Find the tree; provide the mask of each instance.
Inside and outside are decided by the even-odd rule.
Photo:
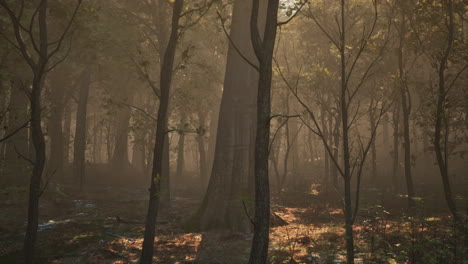
[[[157,122],[152,172],[150,185],[148,210],[146,218],[144,238],[142,251],[140,259],[140,264],[148,264],[152,263],[155,229],[159,205],[163,157],[164,144],[166,139],[168,116],[169,94],[171,85],[174,61],[179,34],[179,21],[184,2],[183,0],[175,0],[172,14],[171,31],[167,46],[163,58],[160,76],[160,102],[157,114]]]
[[[41,186],[41,181],[46,157],[44,136],[41,125],[42,119],[42,114],[41,97],[45,76],[56,64],[61,62],[61,60],[51,64],[51,59],[55,57],[60,50],[63,42],[71,26],[79,7],[81,4],[81,0],[77,3],[72,16],[59,38],[60,39],[49,42],[47,16],[48,0],[42,0],[36,7],[30,20],[31,22],[29,29],[22,24],[22,18],[25,2],[21,1],[19,4],[19,11],[17,14],[5,0],[1,0],[0,4],[7,13],[10,19],[16,42],[9,40],[21,54],[29,66],[33,74],[32,87],[29,92],[31,112],[31,134],[35,152],[34,164],[29,189],[28,220],[25,237],[24,247],[25,263],[33,263],[38,223],[39,205],[39,198],[42,193]],[[38,31],[38,38],[33,30],[36,13],[38,17],[36,26]],[[23,33],[27,33],[32,45],[29,45],[23,37]]]
[[[338,54],[339,73],[340,77],[339,92],[339,115],[341,123],[341,135],[343,159],[341,163],[332,152],[332,148],[323,133],[324,129],[319,123],[313,111],[298,94],[298,82],[294,88],[286,79],[278,66],[279,73],[298,101],[305,109],[313,125],[308,125],[304,118],[303,121],[309,129],[320,137],[333,163],[342,177],[344,184],[344,202],[345,234],[347,257],[347,263],[354,263],[354,241],[353,226],[357,216],[359,201],[359,194],[362,171],[366,158],[376,134],[378,125],[387,109],[386,105],[382,102],[374,104],[376,108],[375,121],[372,123],[376,126],[371,129],[370,139],[364,144],[358,130],[356,132],[356,141],[352,138],[353,130],[356,126],[360,103],[356,96],[368,79],[371,71],[381,59],[388,37],[389,30],[386,26],[389,22],[383,25],[381,30],[385,33],[383,39],[383,44],[373,43],[378,33],[378,3],[372,0],[369,11],[361,5],[352,6],[344,0],[340,0],[337,10],[336,22],[338,26],[337,33],[328,29],[320,22],[309,4],[309,9],[305,16],[311,18],[329,40]],[[358,36],[352,34],[352,29],[361,23],[354,23],[365,15],[350,17],[351,11],[360,12],[371,12],[372,16],[362,24],[370,23],[371,27],[365,27]],[[352,176],[356,174],[356,181],[355,204],[353,209],[351,182]],[[362,55],[369,52],[370,46],[379,47],[365,62]],[[358,157],[353,157],[352,145],[358,145]],[[361,70],[361,74],[356,74],[357,69]],[[356,48],[347,48],[355,44]],[[336,38],[334,34],[338,34],[338,39]],[[385,95],[381,94],[380,99]]]
[[[83,190],[85,182],[85,176],[86,160],[85,156],[86,150],[87,124],[87,116],[88,100],[89,90],[91,83],[91,77],[92,73],[91,67],[86,67],[88,68],[84,69],[81,75],[79,86],[79,92],[78,105],[76,113],[75,139],[74,142],[73,177],[79,182],[80,190]]]
[[[258,69],[259,74],[257,100],[257,125],[255,143],[255,205],[254,234],[249,263],[252,264],[265,264],[267,261],[269,238],[270,204],[269,175],[269,168],[268,164],[269,158],[270,136],[271,100],[272,61],[276,37],[279,0],[274,0],[268,1],[263,37],[260,35],[260,31],[258,26],[259,10],[259,0],[253,0],[252,10],[250,23],[251,37],[253,48],[258,61]]]
[[[227,59],[223,92],[219,114],[215,149],[213,165],[207,191],[198,213],[191,220],[197,228],[210,229],[248,230],[250,223],[243,207],[243,202],[250,208],[250,203],[253,199],[253,179],[254,161],[253,154],[254,146],[256,89],[252,89],[258,80],[258,73],[244,60],[243,55],[251,61],[255,57],[250,40],[249,27],[250,1],[245,0],[234,3],[231,27],[229,38],[230,42]]]
[[[398,27],[399,43],[397,51],[398,61],[398,82],[397,86],[400,96],[399,101],[401,104],[401,112],[403,120],[402,125],[403,125],[404,167],[405,176],[408,198],[408,204],[410,208],[414,206],[414,198],[415,194],[411,170],[412,165],[411,162],[411,150],[410,127],[410,117],[412,105],[411,104],[411,96],[409,90],[407,81],[406,58],[404,51],[405,47],[405,41],[407,32],[406,5],[406,1],[400,1],[396,3],[399,5],[400,13],[400,17]]]

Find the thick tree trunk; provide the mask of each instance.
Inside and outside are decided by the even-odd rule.
[[[229,46],[224,86],[219,115],[214,160],[209,185],[202,205],[194,220],[195,225],[199,223],[202,229],[215,229],[250,230],[250,223],[243,206],[243,201],[251,209],[252,205],[249,201],[253,200],[254,150],[256,110],[255,106],[257,95],[256,87],[258,80],[258,72],[250,66],[238,53],[231,43]],[[233,14],[230,37],[236,48],[247,58],[253,61],[255,57],[250,40],[249,27],[249,16],[251,8],[251,0],[243,0],[234,2]],[[264,20],[258,22],[263,25]],[[262,0],[263,4],[268,1]]]
[[[135,140],[133,144],[133,148],[132,153],[133,151],[132,160],[132,165],[136,168],[141,172],[144,172],[146,167],[146,161],[145,163],[146,158],[145,143],[145,135],[146,133],[142,131],[136,131],[135,134]]]
[[[114,152],[113,152],[111,164],[113,169],[119,171],[124,171],[130,167],[130,164],[128,154],[128,140],[130,124],[131,112],[130,108],[125,106],[118,109],[116,114],[117,118],[115,144]],[[129,104],[133,103],[131,97]]]
[[[155,142],[153,164],[153,169],[151,177],[148,210],[146,218],[144,238],[141,256],[140,260],[140,264],[152,264],[155,231],[160,199],[161,176],[163,172],[163,165],[164,145],[167,138],[168,107],[169,103],[169,95],[171,84],[174,60],[178,38],[179,21],[184,1],[182,0],[175,0],[173,8],[171,28],[171,32],[167,47],[164,54],[160,77],[160,88],[161,94],[159,107],[157,115],[157,124]]]
[[[80,86],[78,104],[76,115],[76,119],[74,147],[73,174],[75,180],[79,181],[80,190],[83,190],[85,182],[85,172],[86,162],[85,157],[86,147],[87,125],[87,114],[88,98],[89,90],[91,82],[91,69],[92,68],[88,67],[83,70],[80,80]]]

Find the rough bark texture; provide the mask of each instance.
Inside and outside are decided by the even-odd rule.
[[[255,109],[257,94],[256,88],[258,80],[258,72],[249,65],[238,53],[231,43],[228,54],[223,94],[221,102],[213,166],[207,191],[198,215],[201,219],[200,228],[205,229],[222,229],[241,230],[245,231],[250,229],[250,223],[243,207],[243,202],[250,208],[252,208],[253,193],[254,157],[253,153],[254,149],[256,113]],[[236,48],[246,57],[253,61],[255,57],[250,40],[249,19],[252,0],[240,0],[235,2],[233,13],[230,37]]]
[[[153,251],[155,235],[156,221],[158,213],[160,197],[161,177],[163,170],[163,159],[164,145],[167,138],[168,107],[169,103],[169,95],[171,84],[174,60],[178,38],[179,21],[181,12],[183,7],[183,0],[176,0],[173,7],[171,28],[171,32],[167,47],[164,54],[161,70],[160,79],[160,88],[161,94],[159,107],[157,115],[157,123],[153,162],[153,168],[151,178],[148,209],[146,218],[144,238],[140,262],[142,264],[148,264],[152,263]]]
[[[268,3],[263,40],[260,35],[258,27],[259,5],[259,0],[254,0],[250,25],[251,30],[252,42],[259,65],[259,74],[257,104],[257,126],[255,142],[255,203],[254,234],[249,262],[251,264],[264,264],[267,262],[269,238],[270,208],[269,173],[268,169],[270,132],[271,98],[272,61],[277,29],[277,20],[279,0],[270,0]]]

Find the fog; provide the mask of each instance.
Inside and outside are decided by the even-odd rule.
[[[192,0],[17,1],[0,0],[0,196],[0,263],[332,263],[466,263],[468,259],[467,225],[468,209],[468,168],[464,157],[468,150],[467,5],[461,0]]]

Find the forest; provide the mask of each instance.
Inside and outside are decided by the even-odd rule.
[[[78,263],[199,264],[468,264],[468,253],[468,127],[468,1],[462,0],[23,0],[0,0],[0,264]]]

